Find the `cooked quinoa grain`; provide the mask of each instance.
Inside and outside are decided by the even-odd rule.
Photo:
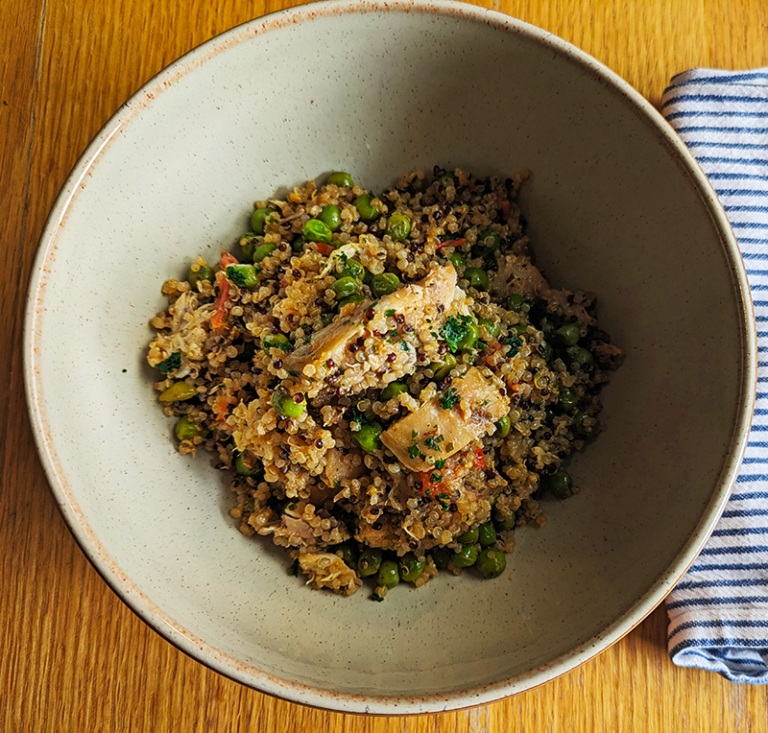
[[[251,230],[243,235],[234,254],[224,250],[216,265],[197,257],[184,280],[168,280],[162,288],[170,307],[149,321],[157,333],[149,346],[148,361],[163,377],[154,385],[165,414],[176,417],[174,429],[180,453],[211,452],[214,465],[230,474],[236,502],[230,512],[244,534],[267,536],[285,549],[310,586],[353,595],[368,577],[376,601],[401,582],[419,587],[445,570],[457,574],[472,566],[481,577],[494,578],[504,571],[518,525],[544,525],[540,497],[568,498],[579,488],[562,463],[573,450],[581,450],[599,433],[600,391],[625,355],[595,323],[594,294],[553,289],[531,260],[524,222],[516,201],[527,171],[508,179],[478,179],[459,169],[449,173],[436,167],[431,177],[412,171],[379,197],[356,184],[346,172],[334,172],[319,189],[313,181],[295,189],[283,200],[256,201]]]

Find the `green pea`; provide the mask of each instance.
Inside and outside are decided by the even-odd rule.
[[[176,424],[174,429],[177,439],[181,441],[194,439],[195,437],[205,435],[205,429],[193,422],[186,415],[181,417]]]
[[[456,343],[461,351],[467,351],[471,349],[479,339],[479,330],[478,326],[474,320],[466,322],[467,334]]]
[[[351,277],[357,280],[363,281],[366,273],[365,267],[359,262],[356,260],[352,259],[347,261],[345,268],[340,275],[340,277]]]
[[[357,304],[367,299],[361,294],[357,293],[350,296],[339,301],[339,309],[351,303]]]
[[[511,330],[515,332],[518,335],[523,335],[527,333],[528,325],[530,324],[522,323],[518,323],[511,326]]]
[[[260,262],[273,253],[277,247],[274,243],[263,243],[256,248],[253,254],[253,262]]]
[[[464,266],[465,262],[463,256],[458,252],[454,252],[453,254],[449,255],[447,259],[452,263],[455,269],[457,269]]]
[[[214,274],[212,269],[206,265],[201,265],[197,271],[190,270],[188,278],[190,285],[193,289],[197,289],[197,284],[201,281],[205,280],[213,282],[214,278]]]
[[[492,338],[496,338],[500,331],[500,324],[491,319],[483,318],[479,318],[479,324],[483,326],[488,333]]]
[[[337,171],[330,174],[327,182],[336,186],[350,188],[354,186],[353,180],[349,174],[345,172]]]
[[[581,411],[577,411],[573,416],[573,423],[572,427],[577,436],[584,438],[590,438],[596,433],[596,425],[584,426],[583,421],[586,417],[589,417],[588,413]]]
[[[293,253],[299,253],[303,252],[307,239],[303,235],[299,235],[296,239],[294,239],[291,245]]]
[[[239,452],[236,456],[234,463],[236,474],[244,476],[251,476],[256,473],[255,469],[249,468],[245,463],[243,459],[243,455]]]
[[[479,533],[479,527],[473,527],[457,537],[458,542],[459,542],[463,545],[469,545],[474,544],[478,541]]]
[[[516,312],[520,312],[521,308],[525,301],[525,299],[523,295],[513,293],[507,297],[506,305],[507,309]]]
[[[381,566],[383,557],[381,549],[373,548],[367,548],[361,552],[358,561],[358,571],[361,577],[366,577],[371,576],[377,573]]]
[[[571,360],[572,362],[581,366],[594,364],[594,359],[593,354],[588,350],[582,347],[576,347],[570,354]]]
[[[360,218],[364,221],[371,221],[377,218],[382,214],[379,208],[372,205],[371,202],[375,197],[370,193],[362,195],[355,199],[354,204],[358,211]]]
[[[453,355],[448,353],[442,356],[440,362],[431,362],[430,367],[433,371],[434,378],[439,380],[444,379],[457,364],[457,359]]]
[[[562,499],[566,499],[572,495],[572,480],[570,475],[564,470],[559,470],[545,477],[544,482],[545,487],[555,498]]]
[[[560,391],[558,404],[561,410],[565,412],[568,412],[575,407],[579,399],[578,393],[571,388]]]
[[[292,350],[289,339],[283,334],[270,334],[262,337],[262,347],[269,355],[270,349],[275,348],[281,349],[283,351],[287,351]]]
[[[399,568],[399,575],[402,580],[410,582],[415,582],[422,574],[426,564],[424,560],[420,560],[412,553],[408,553],[400,559]]]
[[[276,212],[266,208],[259,208],[252,214],[251,221],[252,229],[256,234],[263,235],[265,230],[265,225],[270,222],[267,221],[268,217],[271,218]]]
[[[448,567],[448,565],[452,558],[452,552],[450,549],[443,547],[436,547],[431,550],[431,557],[437,568],[442,570]]]
[[[464,279],[468,280],[470,286],[480,290],[487,290],[489,283],[489,279],[487,274],[484,270],[474,267],[466,268],[463,275]]]
[[[391,589],[397,586],[400,581],[400,577],[397,563],[392,560],[383,560],[377,574],[377,585],[386,587],[387,589]]]
[[[392,273],[383,273],[374,276],[372,279],[371,286],[372,291],[376,297],[381,297],[385,295],[390,294],[396,291],[400,285],[400,280],[398,276]]]
[[[245,257],[248,261],[252,261],[255,247],[254,242],[258,235],[250,231],[242,236],[239,243]]]
[[[334,282],[331,287],[335,293],[338,300],[345,298],[358,293],[359,289],[359,281],[358,281],[351,277],[341,277]]]
[[[379,437],[383,430],[381,424],[377,422],[366,423],[361,426],[360,430],[352,434],[353,439],[357,442],[360,447],[367,452],[371,453],[381,448],[381,442]]]
[[[463,546],[459,551],[453,554],[452,561],[455,566],[463,568],[473,566],[477,559],[478,553],[474,544]]]
[[[226,277],[233,282],[239,287],[243,287],[251,289],[257,286],[259,282],[259,278],[254,265],[248,264],[233,264],[226,267]]]
[[[489,579],[498,577],[506,569],[506,557],[504,553],[497,549],[489,547],[481,551],[477,558],[476,566],[479,572],[484,578]]]
[[[497,534],[492,522],[490,521],[480,525],[478,529],[478,541],[482,547],[487,547],[494,544],[497,540]]]
[[[408,238],[411,228],[411,221],[406,215],[400,212],[394,212],[389,218],[387,223],[386,232],[394,241],[401,242]]]
[[[543,352],[541,352],[541,356],[546,362],[550,362],[554,355],[554,351],[551,345],[545,341],[541,344],[544,348]]]
[[[338,207],[334,205],[328,205],[323,208],[318,218],[322,222],[333,232],[337,231],[340,228],[341,224],[340,212]]]
[[[158,400],[165,402],[171,402],[188,400],[197,395],[197,389],[192,385],[184,381],[177,381],[161,393]]]
[[[352,567],[356,564],[359,556],[359,552],[357,544],[351,540],[339,544],[331,548],[334,554],[338,555],[347,566]]]
[[[484,231],[479,233],[477,240],[477,245],[483,248],[487,254],[500,248],[500,238],[497,233],[489,230]]]
[[[282,416],[292,418],[296,418],[302,415],[306,409],[306,401],[296,402],[292,396],[288,395],[284,395],[277,391],[273,393],[272,403],[277,412]]]
[[[408,392],[408,386],[399,382],[390,382],[382,391],[380,395],[381,400],[386,401],[402,393]]]
[[[302,232],[307,241],[330,244],[332,240],[332,233],[328,226],[323,222],[317,219],[311,219],[304,224]]]
[[[580,335],[578,325],[571,323],[565,324],[557,329],[554,333],[555,338],[561,343],[567,346],[573,346],[578,342]]]
[[[510,517],[501,520],[496,520],[495,524],[497,531],[508,531],[513,529],[516,525],[516,516]]]
[[[509,415],[504,415],[500,420],[495,423],[499,437],[504,438],[509,434],[511,426],[511,421]]]

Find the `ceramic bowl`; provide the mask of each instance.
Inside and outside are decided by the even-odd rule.
[[[459,3],[337,0],[280,12],[233,29],[171,64],[124,105],[93,141],[67,181],[44,232],[29,291],[25,349],[28,401],[40,455],[61,511],[88,558],[120,597],[166,639],[204,664],[242,683],[290,700],[336,710],[392,714],[437,711],[491,701],[538,685],[576,666],[620,638],[661,601],[700,549],[726,500],[744,447],[754,392],[755,337],[743,267],[727,219],[693,158],[650,105],[609,70],[557,37],[503,15]],[[182,277],[198,253],[212,260],[241,235],[254,202],[336,169],[349,170],[357,181],[381,190],[405,171],[437,164],[493,175],[532,170],[521,200],[539,264],[555,284],[598,292],[601,323],[628,356],[604,394],[606,433],[571,465],[581,492],[568,502],[548,502],[545,529],[521,529],[506,574],[492,582],[443,575],[420,590],[400,588],[381,603],[308,590],[286,571],[286,558],[267,544],[243,537],[230,517],[227,484],[204,456],[194,460],[176,453],[169,421],[158,408],[145,358],[150,318],[165,306],[159,287],[168,277]]]

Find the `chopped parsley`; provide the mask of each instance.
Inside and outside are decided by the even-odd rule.
[[[446,461],[442,459],[438,460],[436,460],[434,465],[436,469],[440,470],[444,468]]]
[[[391,317],[395,316],[395,310],[393,309],[389,309],[385,311],[385,314],[387,317]]]
[[[439,473],[433,473],[430,477],[430,483],[436,484],[438,483],[442,483],[443,479],[443,476]]]
[[[371,600],[378,602],[380,602],[384,601],[384,598],[375,593],[374,592],[371,596]]]
[[[404,351],[408,351],[410,349],[409,348],[408,344],[404,341],[400,341],[400,345],[402,350]]]
[[[434,451],[440,452],[441,450],[434,437],[430,436],[424,441],[424,445]]]
[[[362,426],[365,421],[365,417],[355,406],[351,406],[348,411],[348,415],[350,422],[355,422]]]
[[[292,564],[289,569],[289,573],[294,576],[298,576],[299,562],[297,558]]]
[[[173,372],[179,368],[181,364],[181,352],[173,352],[170,356],[156,365],[156,367],[162,374],[167,375],[172,372]]]
[[[445,493],[440,493],[435,497],[437,501],[440,505],[442,510],[445,511],[449,508],[449,504],[450,496]]]
[[[456,391],[453,387],[449,386],[445,391],[444,395],[438,400],[443,409],[449,410],[461,401],[461,394]]]
[[[517,354],[519,350],[523,343],[523,340],[518,336],[507,336],[502,340],[502,344],[510,346],[510,350],[507,354],[508,357],[511,357]]]
[[[411,437],[412,441],[412,445],[408,447],[407,451],[411,460],[419,457],[423,459],[425,458],[424,454],[421,452],[417,444],[418,432],[413,429]]]
[[[469,328],[467,324],[473,320],[470,316],[460,315],[457,317],[451,316],[447,319],[446,323],[440,331],[440,334],[449,346],[451,352],[455,353],[458,349],[458,345],[469,333]]]

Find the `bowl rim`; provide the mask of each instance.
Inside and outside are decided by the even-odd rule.
[[[285,9],[242,23],[188,51],[149,80],[123,104],[94,137],[66,179],[54,203],[41,236],[28,287],[25,311],[23,359],[26,400],[37,451],[58,507],[75,540],[98,573],[127,606],[162,637],[195,660],[237,682],[289,701],[338,712],[392,715],[435,713],[489,703],[536,687],[584,663],[619,640],[655,609],[693,562],[715,526],[727,502],[746,448],[756,391],[757,356],[756,329],[745,267],[731,226],[713,188],[694,157],[664,118],[640,93],[602,63],[570,43],[538,27],[499,12],[451,0],[324,0],[316,3]],[[369,12],[434,14],[487,24],[498,30],[523,36],[564,58],[627,101],[667,149],[701,199],[718,234],[730,269],[741,327],[741,380],[737,411],[730,437],[731,449],[720,470],[716,488],[697,525],[665,572],[631,607],[599,633],[563,655],[523,674],[464,690],[421,696],[396,696],[341,693],[281,679],[231,657],[184,628],[142,593],[107,553],[79,507],[55,450],[55,441],[46,414],[45,390],[40,377],[40,326],[47,283],[60,232],[87,174],[102,158],[116,133],[137,118],[156,96],[208,60],[245,41],[288,26],[323,17]]]

